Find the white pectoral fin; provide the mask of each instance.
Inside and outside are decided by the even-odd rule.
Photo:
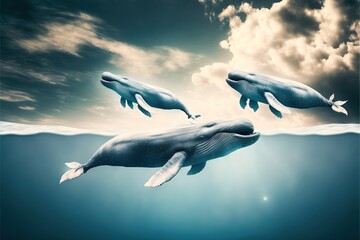
[[[152,110],[151,106],[148,105],[141,95],[137,93],[136,95],[135,93],[135,97],[137,101],[137,102],[139,105],[140,106],[147,111],[151,113],[152,112],[151,108]]]
[[[176,152],[168,162],[157,172],[146,182],[144,186],[147,187],[157,187],[169,181],[178,173],[182,166],[184,161],[186,158],[186,153],[184,152]]]
[[[194,175],[202,171],[206,165],[206,162],[201,163],[192,165],[190,170],[188,171],[187,175]]]
[[[270,106],[271,106],[278,111],[282,113],[291,114],[291,111],[285,106],[280,102],[277,100],[273,94],[269,92],[265,92],[265,94],[264,95],[268,102]]]

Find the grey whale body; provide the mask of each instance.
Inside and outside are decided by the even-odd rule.
[[[192,115],[184,104],[171,92],[165,89],[149,85],[132,79],[128,77],[120,76],[107,72],[103,72],[100,82],[106,87],[111,89],[117,93],[121,96],[120,101],[121,104],[125,109],[126,105],[133,109],[133,103],[137,104],[139,110],[146,116],[151,117],[151,107],[156,108],[168,110],[173,109],[177,109],[182,111],[186,114],[189,119],[195,119],[201,116],[199,115]]]
[[[347,115],[347,111],[341,106],[348,101],[334,101],[334,94],[328,99],[324,98],[321,94],[312,88],[304,84],[297,82],[284,79],[280,80],[276,78],[258,74],[239,71],[233,71],[228,74],[227,82],[230,86],[241,94],[240,105],[244,110],[249,99],[249,105],[255,112],[259,109],[258,102],[269,104],[270,109],[273,114],[280,118],[282,117],[282,113],[288,114],[292,113],[287,107],[303,109],[317,107],[331,107],[334,111],[342,113]]]
[[[158,133],[148,133],[130,136],[124,136],[120,135],[111,139],[99,148],[91,159],[85,164],[81,164],[76,162],[66,163],[70,170],[61,177],[60,183],[64,181],[78,177],[89,170],[96,167],[104,165],[131,167],[142,167],[151,168],[162,167],[145,184],[146,187],[154,187],[159,186],[173,178],[179,171],[183,167],[192,166],[187,175],[192,175],[201,171],[205,166],[207,161],[213,159],[224,156],[236,150],[250,145],[256,142],[261,134],[254,132],[254,127],[251,122],[245,119],[236,119],[238,120],[212,122],[204,124],[195,124],[173,129]]]

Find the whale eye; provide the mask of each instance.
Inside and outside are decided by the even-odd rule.
[[[253,76],[257,75],[254,73],[249,73],[249,75]]]

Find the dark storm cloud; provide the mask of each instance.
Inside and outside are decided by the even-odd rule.
[[[320,92],[326,97],[328,97],[335,92],[335,100],[349,100],[344,106],[348,111],[349,115],[348,117],[336,115],[331,111],[323,110],[308,110],[322,119],[331,122],[359,122],[359,105],[360,101],[359,96],[360,87],[359,84],[360,80],[359,71],[359,54],[350,59],[350,65],[355,69],[349,69],[349,67],[343,63],[338,62],[336,70],[328,73],[322,73],[315,77],[312,86]],[[294,34],[299,34],[305,36],[312,34],[318,30],[320,22],[318,22],[313,18],[305,14],[305,9],[319,9],[323,7],[324,1],[289,1],[289,7],[281,9],[279,15],[288,31]],[[330,45],[336,49],[341,44],[354,41],[354,36],[358,37],[356,31],[353,27],[358,18],[359,1],[351,1],[342,0],[335,3],[342,16],[338,26],[340,30],[337,36],[337,40]],[[297,58],[294,52],[287,61],[292,64],[297,69],[302,59]],[[315,55],[319,62],[328,59],[329,54],[323,51]],[[347,48],[342,55],[343,56],[348,52]]]
[[[325,97],[329,97],[333,93],[335,93],[335,100],[349,100],[344,106],[348,111],[349,117],[335,115],[332,111],[322,110],[311,110],[309,111],[315,114],[321,119],[331,122],[359,122],[359,102],[360,104],[359,94],[360,88],[359,83],[360,79],[359,72],[359,56],[358,54],[353,59],[352,57],[350,66],[355,66],[355,69],[349,69],[349,67],[345,65],[338,65],[337,70],[330,73],[324,73],[316,77],[315,76],[313,87],[323,94]],[[296,34],[300,34],[305,36],[313,33],[318,30],[319,23],[314,19],[304,14],[305,9],[320,9],[323,5],[324,1],[290,1],[290,8],[285,8],[280,11],[279,15],[282,19],[288,31]],[[331,45],[338,48],[340,44],[352,41],[351,39],[351,35],[356,35],[355,29],[351,29],[354,22],[358,20],[359,1],[354,0],[352,1],[340,0],[342,1],[336,1],[336,5],[343,16],[339,24],[340,31],[337,40]],[[322,54],[318,55],[318,62],[322,59],[327,59],[330,55],[323,51]],[[295,64],[300,62],[295,59]]]
[[[285,27],[289,33],[296,34],[300,34],[306,36],[310,35],[319,29],[319,22],[317,22],[315,18],[312,17],[305,14],[305,12],[306,8],[305,7],[298,4],[297,5],[298,1],[292,1],[292,6],[288,8],[282,8],[278,14],[278,15],[281,19],[281,21],[283,21]]]
[[[341,16],[343,16],[341,20],[340,25],[341,32],[340,32],[338,37],[338,41],[334,43],[334,46],[338,46],[342,42],[347,39],[349,39],[349,35],[356,34],[355,29],[351,29],[351,27],[354,22],[354,21],[359,20],[359,16],[360,2],[359,0],[338,0],[336,2],[339,8],[343,15]],[[359,28],[359,26],[356,27]]]
[[[360,80],[359,71],[348,71],[345,70],[330,74],[326,74],[319,76],[313,86],[316,89],[324,95],[324,97],[329,97],[333,93],[335,93],[335,101],[340,100],[349,100],[343,107],[348,110],[348,116],[340,116],[335,114],[331,111],[323,111],[313,112],[320,118],[326,121],[333,122],[359,122],[359,108],[360,100],[359,96],[360,86],[359,84]],[[357,57],[357,64],[359,67],[359,57]]]
[[[360,120],[359,110],[360,100],[359,96],[360,88],[360,72],[359,51],[351,60],[351,66],[355,66],[353,70],[345,66],[340,66],[336,72],[321,75],[316,80],[315,87],[323,91],[325,96],[330,96],[331,92],[335,92],[335,100],[349,100],[344,106],[348,111],[349,115],[347,120],[341,117],[336,117],[328,112],[318,112],[319,117],[325,120],[328,120],[344,122],[359,122]],[[335,2],[343,16],[339,24],[340,31],[338,36],[338,40],[332,45],[337,48],[340,44],[354,41],[354,36],[360,37],[356,34],[356,30],[359,26],[354,29],[352,25],[357,23],[355,22],[359,20],[359,1],[355,0],[340,0]]]

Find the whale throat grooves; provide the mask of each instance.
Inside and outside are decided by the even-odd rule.
[[[224,156],[231,152],[235,144],[234,139],[229,133],[218,133],[207,141],[204,142],[196,146],[193,156],[194,159],[201,159],[206,158],[206,160]]]

